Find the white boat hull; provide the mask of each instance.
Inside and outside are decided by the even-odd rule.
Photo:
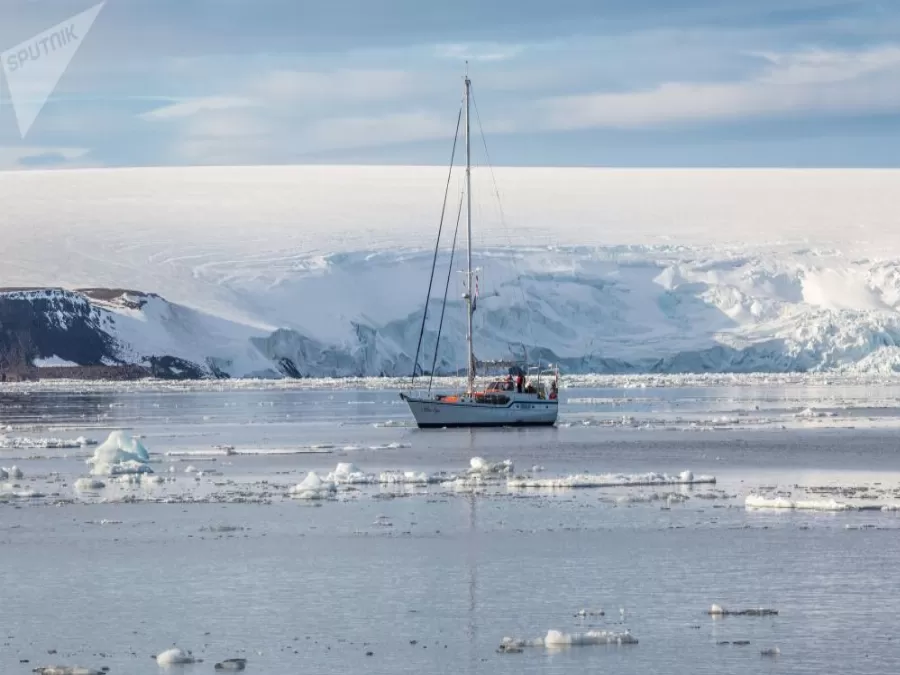
[[[533,395],[511,395],[508,403],[499,405],[463,399],[457,402],[445,402],[432,398],[419,398],[401,393],[402,398],[407,402],[419,428],[495,427],[512,426],[551,426],[555,424],[558,416],[558,400],[540,399]]]

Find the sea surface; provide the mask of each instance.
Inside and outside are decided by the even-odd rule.
[[[0,607],[0,674],[13,675],[53,664],[109,669],[110,674],[207,673],[223,658],[245,657],[247,674],[316,673],[824,673],[887,673],[900,666],[900,639],[895,628],[900,595],[900,511],[891,510],[900,500],[900,386],[807,386],[563,388],[560,426],[530,430],[417,430],[396,391],[269,387],[182,391],[161,386],[70,392],[29,388],[0,389],[0,466],[23,472],[0,483]],[[116,429],[137,437],[151,453],[151,466],[164,484],[121,484],[104,477],[103,489],[76,489],[97,446],[72,443],[78,436],[101,443]],[[627,483],[647,474],[713,476],[715,483],[577,488],[513,488],[499,471],[471,481],[471,458],[512,462],[514,474],[538,479],[610,474]],[[340,463],[352,463],[365,475],[398,470],[442,476],[443,482],[416,485],[342,484],[327,499],[298,499],[290,490],[313,471],[323,478]],[[550,630],[571,634],[594,630],[628,632],[638,644],[524,648],[518,653],[497,652],[504,637],[533,640]],[[748,509],[744,499],[753,494],[813,503],[808,509]],[[165,669],[152,657],[175,645],[192,652],[199,662]],[[714,602],[730,610],[767,607],[778,615],[710,617]]]

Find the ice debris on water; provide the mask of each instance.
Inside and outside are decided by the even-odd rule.
[[[440,484],[448,486],[460,480],[464,481],[490,475],[498,471],[506,471],[499,467],[508,466],[510,471],[512,466],[508,461],[495,464],[486,463],[478,465],[478,469],[472,473],[461,477],[451,474],[430,474],[423,472],[396,470],[381,471],[378,475],[364,472],[353,463],[339,463],[334,470],[326,475],[324,480],[338,485],[425,485]]]
[[[112,431],[106,441],[95,449],[93,456],[85,461],[92,466],[91,475],[98,476],[112,476],[127,474],[154,473],[149,464],[149,454],[147,450],[139,440],[120,431]]]
[[[76,666],[45,666],[32,669],[32,672],[38,675],[105,675],[104,671]]]
[[[729,610],[718,604],[712,604],[707,613],[712,616],[774,616],[778,615],[778,611],[770,608],[752,608],[740,610]]]
[[[105,483],[99,479],[91,478],[80,478],[75,483],[75,489],[79,491],[93,491],[102,489],[106,487]]]
[[[520,651],[525,647],[539,647],[554,648],[574,646],[615,645],[637,644],[638,640],[628,631],[620,632],[602,630],[598,631],[589,631],[581,633],[566,633],[556,630],[548,630],[547,634],[543,637],[527,640],[505,637],[501,641],[498,651],[515,653]]]
[[[197,661],[190,650],[184,650],[180,648],[174,647],[159,654],[155,657],[158,665],[163,666],[185,664],[191,664]]]

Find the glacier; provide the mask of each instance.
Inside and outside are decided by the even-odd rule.
[[[118,368],[134,365],[137,373],[168,377],[311,377],[404,376],[411,372],[424,306],[445,173],[440,167],[231,167],[9,172],[0,183],[0,195],[9,206],[0,216],[5,262],[0,271],[0,371],[33,366],[43,377],[79,366]],[[475,328],[476,356],[486,360],[527,354],[531,363],[558,364],[567,373],[894,372],[900,369],[900,242],[890,210],[897,171],[681,170],[496,168],[504,212],[491,205],[492,183],[476,168],[474,263],[480,273]],[[436,371],[453,375],[463,369],[465,318],[460,275],[453,270]],[[449,253],[446,231],[431,299],[421,364],[431,366]],[[464,254],[458,249],[454,269],[464,266]]]

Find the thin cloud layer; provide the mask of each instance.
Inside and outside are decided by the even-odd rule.
[[[900,6],[851,0],[762,0],[752,3],[723,0],[636,0],[598,5],[594,0],[499,0],[489,3],[466,0],[452,8],[408,0],[312,2],[308,0],[132,0],[109,3],[30,132],[27,151],[15,128],[7,98],[0,107],[0,167],[323,162],[445,163],[454,126],[466,60],[474,79],[479,120],[500,150],[493,159],[514,164],[697,165],[816,164],[828,146],[851,165],[882,165],[900,152],[900,97],[894,85],[900,69]],[[0,8],[0,52],[90,6],[92,0],[11,0]]]

